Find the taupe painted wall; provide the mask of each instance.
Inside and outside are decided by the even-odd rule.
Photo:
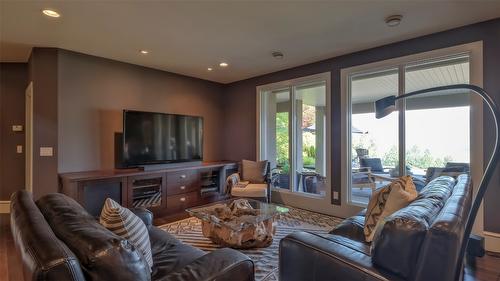
[[[57,157],[58,153],[58,104],[57,100],[58,94],[57,86],[58,76],[57,62],[58,50],[54,48],[34,48],[29,61],[29,75],[30,79],[33,83],[33,196],[36,199],[45,194],[58,191]],[[40,156],[40,147],[53,147],[54,156],[44,157]]]
[[[59,114],[58,135],[59,143],[58,166],[59,172],[79,171],[114,168],[114,132],[122,132],[122,110],[127,109],[204,116],[204,161],[223,160],[224,124],[223,89],[221,84],[138,66],[63,50],[58,51],[58,110]]]
[[[25,177],[25,156],[24,151],[25,135],[24,130],[22,132],[12,132],[12,125],[22,125],[24,129],[25,119],[25,92],[28,82],[28,67],[27,63],[0,63],[0,201],[5,200],[9,200],[10,194],[18,190],[24,189]],[[23,153],[16,153],[16,145],[23,145]]]
[[[244,158],[249,159],[255,159],[256,153],[256,86],[331,71],[332,95],[332,136],[340,136],[340,108],[340,69],[418,53],[483,40],[483,86],[500,104],[500,18],[489,21],[467,26],[371,49],[329,59],[229,84],[225,87],[226,101],[226,139],[224,155],[226,159],[236,160]],[[484,202],[485,213],[484,228],[488,231],[500,233],[500,206],[497,201],[500,197],[500,167],[498,167],[487,192]],[[341,177],[346,176],[341,173],[341,156],[340,138],[333,137],[332,142],[332,179],[334,191],[341,192]],[[484,160],[489,159],[494,137],[494,131],[484,129]],[[484,128],[492,128],[491,114],[485,109],[484,116]],[[333,203],[338,204],[337,200],[332,200]]]

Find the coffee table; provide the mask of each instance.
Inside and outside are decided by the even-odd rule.
[[[209,204],[198,207],[190,208],[186,210],[189,214],[202,220],[202,231],[203,235],[215,243],[227,247],[242,249],[267,247],[272,244],[276,224],[275,220],[280,215],[289,212],[288,208],[266,203],[251,199],[231,199],[223,201]]]

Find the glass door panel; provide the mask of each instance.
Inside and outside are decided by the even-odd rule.
[[[398,112],[394,112],[382,119],[375,119],[374,104],[377,99],[391,95],[398,95],[398,68],[392,68],[380,71],[355,75],[351,76],[349,80],[350,100],[350,123],[351,127],[350,146],[350,164],[348,168],[350,174],[348,185],[350,189],[350,202],[361,204],[367,204],[373,191],[389,183],[397,175],[399,158],[398,139]]]
[[[263,135],[264,139],[260,142],[264,145],[265,156],[270,162],[273,174],[273,186],[277,188],[290,189],[290,173],[291,159],[290,155],[291,151],[290,132],[290,110],[291,106],[290,95],[291,95],[289,88],[269,92],[262,94],[265,119],[265,131]]]
[[[294,101],[296,121],[295,124],[295,179],[294,190],[298,192],[302,192],[324,196],[326,192],[326,116],[327,112],[326,107],[326,82],[298,86],[294,88]]]
[[[436,92],[421,96],[406,99],[405,124],[405,147],[406,173],[411,175],[418,190],[426,185],[429,181],[442,174],[455,175],[461,173],[468,173],[470,169],[470,95],[464,92],[463,94],[447,91],[443,92]],[[405,71],[405,87],[407,92],[433,87],[454,84],[469,84],[469,56],[456,56],[406,66]]]

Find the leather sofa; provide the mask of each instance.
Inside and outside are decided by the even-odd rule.
[[[471,207],[472,191],[469,176],[464,174],[455,179],[448,176],[441,176],[432,181],[423,188],[416,199],[406,207],[384,219],[384,223],[378,226],[372,244],[365,242],[363,231],[365,211],[345,220],[328,234],[323,235],[305,232],[298,232],[288,235],[280,241],[280,279],[284,281],[308,280],[409,280],[428,281],[432,280],[449,281],[453,280],[466,220]]]
[[[196,248],[182,243],[171,235],[157,228],[152,225],[152,213],[144,209],[132,209],[144,222],[148,229],[154,264],[151,270],[144,259],[128,241],[105,229],[74,200],[62,194],[50,194],[40,198],[35,204],[30,194],[20,190],[11,197],[11,228],[17,250],[22,260],[24,280],[53,280],[58,281],[75,280],[79,281],[88,280],[102,281],[118,280],[123,281],[162,280],[254,280],[254,264],[248,257],[233,249],[220,249],[207,254]]]

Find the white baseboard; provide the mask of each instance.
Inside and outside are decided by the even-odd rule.
[[[496,233],[492,232],[484,231],[485,241],[485,247],[486,251],[494,252],[496,253],[500,253],[500,233]]]
[[[0,201],[0,213],[10,213],[10,201]]]

